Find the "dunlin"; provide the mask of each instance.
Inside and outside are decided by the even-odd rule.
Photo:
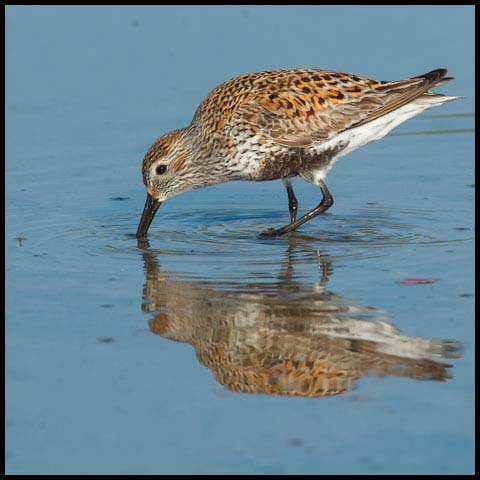
[[[145,237],[156,212],[163,201],[185,191],[233,180],[261,181],[282,179],[287,191],[291,223],[279,229],[266,229],[264,235],[281,235],[292,231],[332,206],[333,199],[325,183],[327,173],[338,159],[371,141],[380,139],[401,123],[425,110],[458,98],[430,92],[429,89],[453,78],[445,77],[447,69],[438,69],[416,77],[397,81],[379,81],[360,76],[331,71],[308,69],[291,69],[259,72],[243,75],[227,81],[212,90],[199,106],[189,126],[169,132],[156,140],[144,157],[142,169],[147,198],[136,236],[140,238]],[[322,201],[308,213],[297,220],[298,203],[292,188],[291,178],[298,175],[319,187],[323,195]]]

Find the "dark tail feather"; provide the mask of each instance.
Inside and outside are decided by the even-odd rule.
[[[444,77],[446,78],[442,78],[436,85],[440,85],[450,81],[455,79],[453,78],[455,77]]]
[[[413,77],[414,79],[421,78],[426,80],[430,86],[432,86],[454,79],[451,77],[444,78],[448,71],[448,70],[443,68],[441,69],[437,69],[415,77]]]

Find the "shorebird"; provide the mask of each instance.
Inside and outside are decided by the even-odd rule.
[[[326,175],[338,159],[371,141],[380,139],[401,123],[425,110],[458,98],[430,92],[431,88],[454,78],[446,77],[447,69],[437,69],[419,76],[399,81],[379,81],[356,75],[324,70],[306,69],[290,69],[265,71],[243,75],[224,82],[211,91],[199,106],[189,126],[166,133],[154,142],[143,159],[142,170],[147,197],[136,235],[138,239],[145,237],[159,207],[166,199],[189,190],[235,180],[263,181],[282,179],[287,192],[291,223],[281,228],[264,230],[263,235],[278,236],[294,231],[301,225],[329,209],[334,202],[325,182]],[[319,187],[323,195],[321,203],[297,220],[298,203],[290,179],[298,175]]]

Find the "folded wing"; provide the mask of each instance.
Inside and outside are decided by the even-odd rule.
[[[256,89],[240,106],[236,113],[245,124],[267,136],[274,142],[285,146],[300,147],[321,143],[344,131],[367,123],[391,112],[411,102],[427,93],[431,87],[452,79],[445,77],[447,69],[438,69],[420,76],[400,81],[377,81],[362,77],[334,72],[309,70],[296,74],[293,78],[283,79],[279,85]]]

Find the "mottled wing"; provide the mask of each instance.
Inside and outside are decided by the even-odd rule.
[[[254,130],[260,130],[275,142],[284,146],[302,147],[322,142],[345,130],[362,125],[391,112],[425,94],[428,89],[441,82],[447,71],[442,68],[411,79],[389,82],[377,81],[362,77],[334,72],[309,70],[293,72],[291,76],[262,80],[265,85],[257,85],[253,92],[240,106],[237,112],[243,123],[249,124]]]

